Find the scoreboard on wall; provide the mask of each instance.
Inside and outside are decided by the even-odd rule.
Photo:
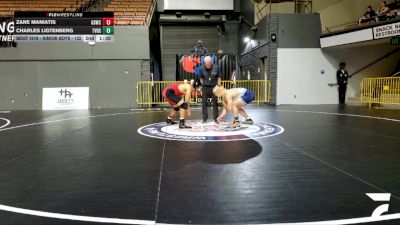
[[[14,17],[14,23],[15,27],[14,34],[14,38],[15,42],[114,42],[114,12],[84,12],[80,13],[60,12],[15,12]]]

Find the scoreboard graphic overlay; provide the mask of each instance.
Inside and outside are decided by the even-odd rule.
[[[85,12],[81,13],[59,12],[15,12],[14,17],[15,30],[14,34],[16,42],[114,42],[114,12]]]

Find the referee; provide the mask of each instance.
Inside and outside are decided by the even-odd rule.
[[[345,69],[346,65],[347,64],[342,62],[341,64],[340,62],[340,68],[337,72],[337,81],[339,88],[339,103],[341,104],[345,104],[346,94],[348,79],[351,76],[349,76],[347,71]]]
[[[207,103],[208,98],[212,97],[213,113],[213,118],[215,122],[217,122],[218,112],[218,100],[216,96],[215,96],[213,92],[213,88],[217,85],[221,85],[221,72],[218,66],[212,63],[212,60],[210,56],[206,56],[204,59],[204,63],[201,68],[199,77],[202,85],[202,109],[203,123],[206,123],[208,118]]]

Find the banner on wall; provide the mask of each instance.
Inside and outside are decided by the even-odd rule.
[[[373,28],[374,34],[374,39],[379,39],[396,36],[400,35],[400,22],[397,23],[389,24],[376,27]]]
[[[89,87],[57,87],[55,88],[43,88],[42,97],[42,110],[61,110],[84,109],[89,109]]]

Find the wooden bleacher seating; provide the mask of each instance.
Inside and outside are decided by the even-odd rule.
[[[115,22],[116,25],[145,25],[146,19],[150,12],[151,6],[154,0],[112,0],[110,4],[107,5],[104,9],[104,11],[114,12]]]
[[[45,11],[66,12],[74,12],[89,0],[0,0],[0,17],[12,17],[15,11]]]

